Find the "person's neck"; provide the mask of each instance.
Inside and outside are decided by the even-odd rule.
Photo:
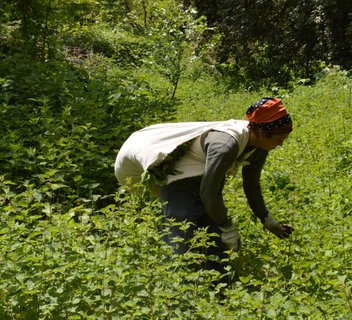
[[[247,146],[254,148],[255,148],[259,147],[258,142],[258,135],[256,134],[251,130],[249,130],[249,135],[248,144]]]

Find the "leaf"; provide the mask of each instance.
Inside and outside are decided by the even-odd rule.
[[[0,235],[7,234],[9,233],[10,229],[6,227],[5,228],[1,228],[0,231]]]
[[[64,184],[56,183],[49,183],[48,186],[53,190],[57,190],[63,188],[67,188],[68,186]]]
[[[345,284],[345,283],[347,276],[345,275],[341,275],[343,276],[339,276],[337,277],[339,281],[343,284]]]
[[[282,267],[281,266],[280,270],[286,279],[286,280],[290,280],[292,277],[293,273],[293,269],[292,265],[286,265]]]
[[[107,296],[111,296],[112,294],[112,290],[109,288],[104,288],[102,291],[102,295],[103,297]]]
[[[34,231],[36,232],[31,232],[27,238],[27,240],[30,240],[38,236],[42,236],[43,234],[43,232],[41,231]]]

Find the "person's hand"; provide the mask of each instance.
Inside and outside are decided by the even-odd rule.
[[[240,249],[241,243],[240,236],[236,230],[235,226],[233,225],[231,225],[227,227],[219,227],[222,232],[221,237],[222,242],[226,244],[229,248],[230,249],[234,251],[238,251]]]
[[[280,238],[288,238],[294,230],[293,226],[282,224],[273,218],[272,218],[270,214],[268,216],[264,218],[264,223],[263,223],[265,228]]]

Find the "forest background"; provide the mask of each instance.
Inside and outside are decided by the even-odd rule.
[[[351,275],[352,153],[351,126],[352,2],[348,0],[246,1],[167,1],[129,0],[121,1],[67,0],[2,0],[0,11],[0,319],[348,319],[352,318]],[[161,240],[160,223],[160,204],[155,200],[130,194],[127,187],[118,185],[113,173],[114,159],[124,140],[134,131],[150,124],[169,121],[221,120],[244,117],[244,112],[251,103],[266,95],[275,95],[283,100],[294,120],[294,132],[285,146],[272,152],[262,176],[264,196],[274,216],[294,225],[296,230],[288,241],[279,240],[264,231],[250,214],[238,177],[229,176],[225,190],[225,200],[243,238],[243,247],[240,253],[232,253],[228,262],[233,284],[229,287],[214,286],[219,275],[214,271],[192,268],[205,257],[192,251],[183,256],[174,256]],[[201,231],[194,240],[193,247],[212,244]]]

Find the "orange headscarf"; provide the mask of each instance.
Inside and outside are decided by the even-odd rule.
[[[254,126],[260,127],[262,130],[269,131],[274,134],[287,133],[292,132],[292,120],[285,107],[282,103],[280,99],[269,97],[264,97],[249,107],[246,113],[246,119],[250,122],[249,126],[253,127]]]
[[[271,98],[265,97],[252,105],[246,112],[246,117],[248,121],[256,123],[269,123],[279,119],[283,117],[288,114],[288,113],[285,107],[282,103],[280,99],[275,98]]]

